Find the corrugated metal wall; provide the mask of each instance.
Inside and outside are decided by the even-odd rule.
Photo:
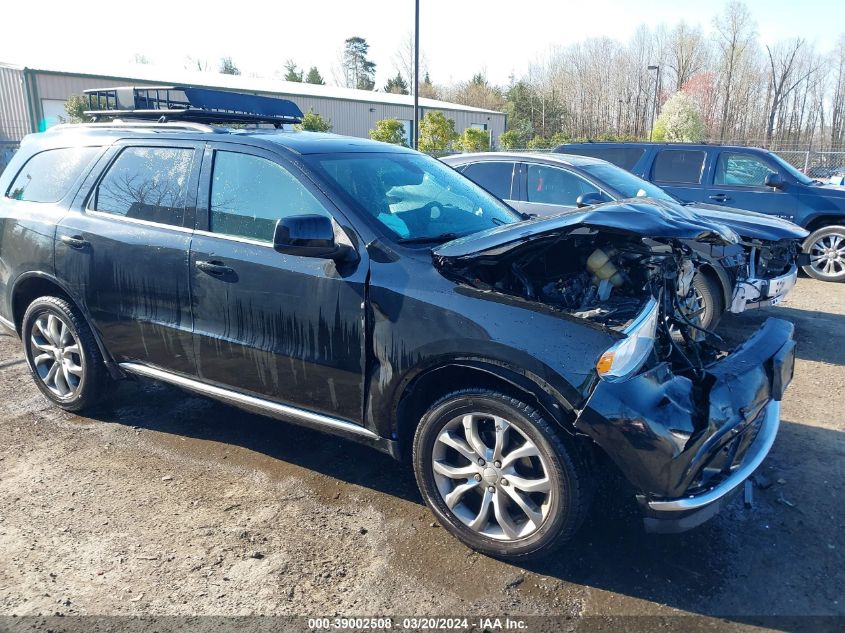
[[[30,127],[24,88],[24,73],[19,69],[0,66],[0,141],[18,141],[30,131]]]
[[[358,137],[366,137],[377,121],[381,119],[391,117],[403,120],[412,120],[414,109],[410,106],[374,103],[290,94],[285,96],[297,103],[303,112],[313,111],[330,120],[333,126],[333,132]],[[107,80],[88,76],[39,73],[35,74],[37,89],[37,99],[42,100],[64,100],[75,94],[81,94],[84,89],[113,87],[127,84],[126,80]],[[447,117],[455,120],[455,128],[458,133],[473,125],[486,125],[495,143],[504,131],[505,115],[471,112],[456,110],[442,110]],[[153,85],[146,82],[139,82],[134,85]],[[423,108],[422,113],[428,112],[429,108]],[[277,96],[282,93],[272,93]]]

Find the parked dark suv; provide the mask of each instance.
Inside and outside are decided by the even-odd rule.
[[[441,162],[402,147],[324,134],[127,122],[64,127],[28,137],[0,181],[0,318],[18,334],[38,389],[58,406],[74,411],[92,405],[115,379],[138,376],[156,379],[256,412],[350,438],[411,461],[424,499],[440,522],[466,544],[485,553],[517,559],[546,553],[573,535],[588,510],[597,462],[615,463],[636,489],[648,529],[667,532],[690,528],[711,517],[764,459],[778,432],[780,400],[793,372],[792,324],[774,318],[730,354],[690,337],[678,344],[669,329],[688,327],[673,315],[686,258],[694,257],[682,240],[730,243],[734,237],[705,222],[640,203],[610,204],[590,212],[529,221]],[[635,231],[625,227],[631,215],[640,217]]]
[[[727,206],[768,214],[789,220],[810,231],[802,248],[810,258],[803,271],[815,278],[826,281],[845,281],[845,187],[823,183],[802,173],[776,154],[760,148],[678,143],[578,143],[561,145],[554,151],[569,154],[578,154],[606,160],[656,184],[684,202],[706,203],[716,209]],[[699,204],[698,208],[702,213],[705,207]]]

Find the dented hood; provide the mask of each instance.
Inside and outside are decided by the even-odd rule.
[[[770,241],[778,241],[786,239],[802,240],[808,236],[809,232],[797,225],[789,221],[778,217],[735,208],[714,205],[703,203],[691,203],[684,206],[704,217],[715,221],[729,227],[745,239],[756,239]]]
[[[582,227],[624,234],[660,239],[700,240],[711,243],[730,244],[736,243],[740,240],[734,231],[724,225],[707,220],[676,203],[648,198],[609,203],[548,217],[536,218],[479,232],[449,242],[432,251],[435,256],[441,258],[460,258],[494,250],[501,253],[527,241],[570,232]]]

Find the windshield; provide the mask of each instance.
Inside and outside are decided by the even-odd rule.
[[[609,163],[582,164],[580,168],[592,176],[601,183],[616,190],[625,198],[648,197],[663,200],[678,201],[665,191],[649,182],[642,179],[627,171]]]
[[[514,223],[523,220],[517,213],[451,168],[432,158],[421,154],[391,153],[348,153],[307,156],[307,160],[362,213],[371,215],[400,241],[435,242],[448,240],[505,224]]]
[[[791,175],[802,184],[807,185],[813,184],[815,181],[802,173],[789,163],[775,153],[769,152],[770,157]]]

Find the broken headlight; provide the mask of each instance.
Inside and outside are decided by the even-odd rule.
[[[603,353],[596,365],[597,372],[602,379],[612,382],[626,380],[641,368],[648,357],[654,345],[659,315],[659,304],[653,297],[645,308],[625,330],[626,337],[620,340]]]

